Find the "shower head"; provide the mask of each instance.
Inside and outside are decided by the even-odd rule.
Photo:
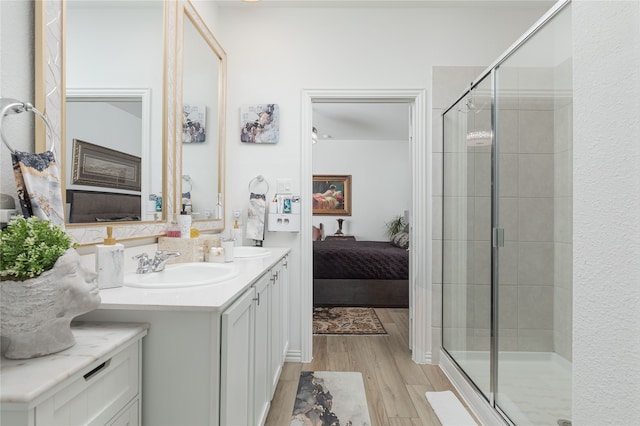
[[[467,141],[467,146],[477,147],[478,146],[490,146],[492,143],[493,132],[489,131],[472,131],[467,133],[466,137]]]

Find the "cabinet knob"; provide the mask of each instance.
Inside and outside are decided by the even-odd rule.
[[[260,293],[257,293],[257,298],[254,298],[251,300],[256,301],[257,301],[257,305],[260,305]]]

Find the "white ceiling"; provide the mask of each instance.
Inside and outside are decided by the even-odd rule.
[[[338,103],[312,103],[312,118],[313,125],[318,131],[319,140],[327,139],[342,140],[386,140],[405,141],[409,139],[409,117],[410,109],[408,103],[373,103],[359,102],[353,103],[342,102]]]

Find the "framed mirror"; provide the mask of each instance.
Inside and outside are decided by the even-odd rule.
[[[67,232],[82,245],[101,242],[105,234],[104,223],[116,221],[115,237],[121,240],[152,237],[164,234],[169,213],[175,207],[175,150],[176,118],[175,52],[177,3],[160,0],[130,0],[114,2],[95,0],[36,1],[36,106],[44,110],[52,123],[55,152],[61,167],[67,205]],[[78,198],[86,199],[89,205],[103,203],[98,213],[76,208]],[[41,150],[45,144],[44,129],[36,127],[36,149]]]
[[[178,44],[182,46],[181,52],[179,77],[181,98],[181,134],[176,151],[181,166],[180,193],[176,195],[176,199],[181,201],[178,207],[193,211],[195,226],[202,230],[224,230],[224,169],[226,77],[226,53],[189,0],[184,0],[178,20],[181,27],[182,40],[178,40]]]

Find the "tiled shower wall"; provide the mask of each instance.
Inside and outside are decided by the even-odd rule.
[[[571,109],[570,96],[556,100],[553,92],[539,92],[536,87],[553,88],[556,81],[571,77],[571,64],[564,64],[554,69],[502,69],[501,85],[508,96],[499,99],[500,175],[500,222],[505,231],[505,245],[500,258],[500,349],[507,351],[554,351],[570,360],[571,354],[571,222]],[[466,311],[459,316],[466,324],[466,343],[458,349],[475,350],[488,350],[488,330],[490,310],[490,247],[486,242],[490,235],[490,221],[488,217],[490,199],[483,185],[480,190],[473,191],[468,198],[467,207],[470,216],[467,257],[471,266],[468,272],[470,278],[465,296],[460,296],[460,307]],[[433,289],[434,347],[440,346],[442,276],[442,139],[441,114],[484,69],[475,67],[435,67],[433,71],[433,171],[434,175],[433,224]],[[490,155],[475,147],[468,159],[468,173],[477,180],[485,182],[490,169]]]

